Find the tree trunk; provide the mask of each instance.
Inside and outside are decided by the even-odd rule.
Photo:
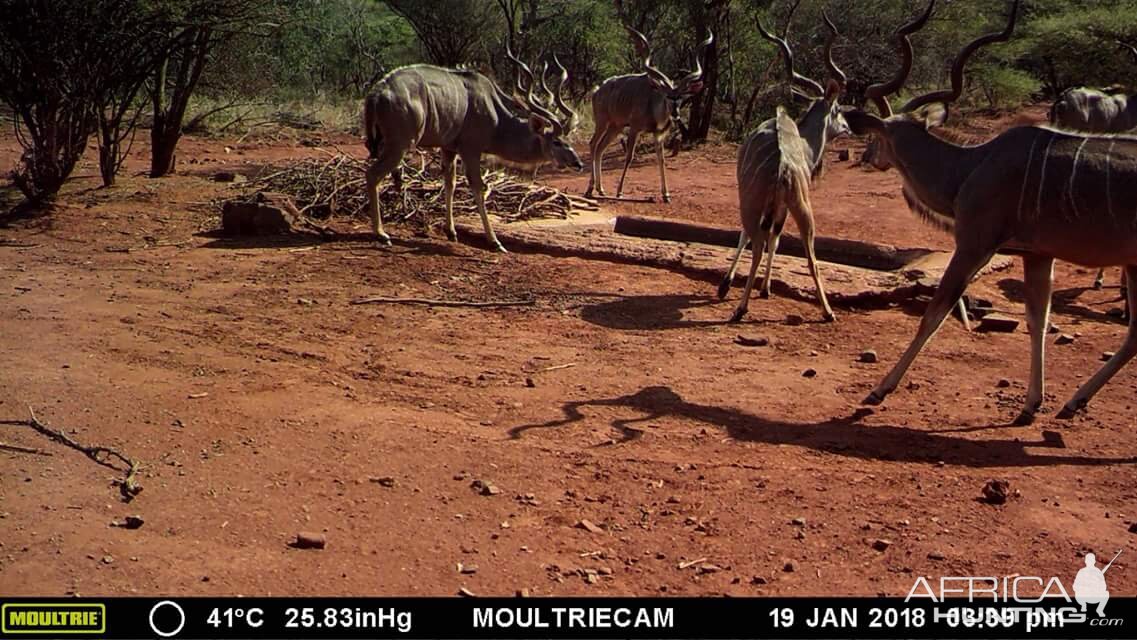
[[[176,147],[180,137],[180,125],[169,126],[165,118],[155,114],[154,125],[151,131],[151,159],[150,178],[156,178],[174,174],[176,167]]]
[[[183,50],[175,54],[177,59],[168,58],[157,70],[151,93],[153,105],[153,123],[151,131],[151,163],[150,178],[157,178],[174,173],[176,168],[176,147],[183,132],[183,123],[190,98],[195,90],[207,60],[209,51],[214,42],[212,29],[207,27],[194,27],[187,35]],[[169,76],[169,64],[174,61],[176,68],[172,80]]]

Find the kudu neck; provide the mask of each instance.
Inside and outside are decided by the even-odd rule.
[[[815,173],[822,159],[825,147],[828,141],[829,118],[830,112],[828,104],[823,101],[817,101],[810,108],[801,118],[797,124],[800,135],[805,142],[809,155],[810,170]]]
[[[501,115],[489,152],[501,158],[514,163],[525,165],[539,164],[545,160],[541,137],[533,132],[528,121],[507,113]]]
[[[937,137],[918,124],[911,123],[894,128],[891,134],[891,147],[895,168],[902,176],[909,189],[928,207],[939,214],[955,217],[954,204],[961,185],[984,157],[983,147],[968,147],[957,145]]]

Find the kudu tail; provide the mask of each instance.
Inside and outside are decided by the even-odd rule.
[[[369,96],[365,101],[363,119],[363,127],[365,138],[365,143],[368,150],[370,159],[374,159],[378,158],[380,149],[382,145],[382,134],[379,125],[379,106],[377,96]]]

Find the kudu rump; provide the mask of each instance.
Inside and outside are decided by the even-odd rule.
[[[364,129],[370,157],[366,177],[369,210],[375,233],[383,241],[389,244],[390,240],[383,228],[377,193],[380,180],[396,171],[405,153],[414,146],[441,149],[448,239],[456,240],[453,215],[456,159],[460,157],[483,224],[487,242],[499,251],[505,251],[492,229],[485,207],[485,185],[481,177],[481,156],[487,152],[515,165],[531,165],[551,161],[559,167],[567,166],[583,170],[580,159],[566,139],[576,121],[575,114],[565,105],[566,117],[559,118],[539,104],[534,97],[532,81],[528,89],[525,109],[487,77],[475,71],[450,69],[427,65],[413,65],[395,70],[383,78],[365,102]],[[558,97],[567,75],[564,70],[557,90]],[[509,106],[525,112],[525,117],[514,115]]]
[[[1116,133],[1132,131],[1137,128],[1137,96],[1119,92],[1113,88],[1096,89],[1085,87],[1069,88],[1062,93],[1052,106],[1049,113],[1049,121],[1054,125],[1066,129],[1096,133]],[[1131,54],[1137,61],[1137,47],[1118,41],[1119,46]],[[1094,282],[1094,289],[1100,289],[1104,283],[1104,269],[1098,272]],[[1123,282],[1123,292],[1127,285]],[[1126,316],[1130,312],[1127,305]]]
[[[719,298],[726,297],[746,241],[751,238],[752,260],[746,286],[731,321],[738,322],[745,315],[764,247],[768,253],[762,296],[769,297],[772,264],[787,215],[793,216],[806,249],[808,264],[826,320],[834,320],[835,316],[827,300],[814,251],[814,221],[809,193],[811,182],[823,168],[823,156],[828,140],[849,131],[838,109],[838,99],[845,89],[846,77],[833,61],[832,48],[839,33],[826,14],[825,22],[830,34],[825,47],[825,61],[831,76],[826,87],[794,71],[793,51],[785,40],[770,33],[759,23],[760,35],[779,46],[792,92],[812,101],[806,112],[795,123],[780,106],[776,116],[760,125],[741,146],[738,153],[737,172],[740,216],[743,229],[733,261],[719,288]]]
[[[984,44],[1009,40],[1014,27],[1019,1],[1014,1],[1006,30],[979,38],[963,48],[952,67],[952,90],[921,95],[908,102],[897,115],[882,119],[862,111],[851,111],[844,115],[856,135],[875,135],[879,144],[871,162],[879,169],[896,168],[903,181],[903,192],[912,210],[954,228],[956,248],[911,344],[891,371],[865,399],[865,404],[879,404],[892,392],[925,344],[938,329],[974,275],[1004,246],[1023,252],[1027,316],[1031,337],[1031,373],[1025,404],[1017,422],[1031,423],[1043,400],[1044,343],[1050,306],[1053,264],[1056,258],[1087,266],[1124,266],[1129,279],[1137,277],[1137,180],[1137,137],[1080,135],[1045,127],[1014,127],[982,145],[962,146],[943,140],[928,131],[946,118],[946,106],[960,97],[966,59]],[[1074,416],[1137,352],[1137,321],[1131,318],[1127,336],[1120,350],[1068,400],[1059,417]],[[891,90],[898,90],[906,78],[911,61],[907,60]],[[1131,287],[1128,294],[1132,307],[1137,287]],[[909,58],[910,46],[901,52]]]
[[[645,56],[643,64],[645,72],[608,78],[593,92],[592,101],[595,130],[590,142],[591,162],[591,175],[586,195],[605,195],[602,183],[602,159],[604,151],[623,130],[627,127],[626,156],[616,196],[622,196],[624,181],[633,157],[638,137],[642,132],[654,135],[660,175],[663,202],[671,202],[666,180],[663,148],[664,142],[678,116],[678,106],[686,98],[700,92],[703,87],[703,57],[707,48],[713,43],[713,33],[697,47],[695,70],[675,83],[651,64],[651,52],[646,37],[631,27],[626,27],[636,43],[638,53]]]

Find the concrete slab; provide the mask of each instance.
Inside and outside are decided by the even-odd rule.
[[[682,273],[708,282],[708,294],[712,293],[728,267],[732,250],[721,246],[626,236],[615,233],[609,220],[584,222],[579,220],[568,224],[532,224],[523,222],[495,225],[495,232],[508,250],[650,266]],[[843,306],[874,306],[901,301],[930,293],[938,283],[950,254],[943,252],[921,252],[916,260],[900,269],[883,271],[820,260],[821,271],[831,303]],[[778,254],[775,259],[771,287],[773,294],[809,301],[815,300],[815,288],[804,258]],[[463,222],[456,225],[460,241],[479,246],[485,246],[480,223]],[[1013,258],[997,255],[984,271],[1000,270],[1011,266]],[[747,250],[735,279],[736,284],[743,285],[751,256]]]

